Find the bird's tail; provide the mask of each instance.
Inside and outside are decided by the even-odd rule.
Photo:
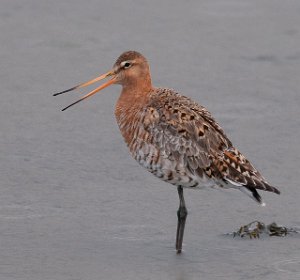
[[[265,206],[265,204],[257,191],[257,189],[260,189],[266,191],[273,192],[279,194],[280,194],[280,191],[276,188],[270,185],[264,181],[260,181],[259,184],[252,184],[254,185],[240,183],[226,178],[226,181],[230,183],[233,187],[238,189],[245,193],[247,195],[252,199],[258,203],[263,206]]]
[[[254,187],[248,186],[242,186],[240,189],[241,191],[247,195],[252,199],[258,203],[262,206],[265,206],[266,205],[264,201],[263,200],[260,195]]]

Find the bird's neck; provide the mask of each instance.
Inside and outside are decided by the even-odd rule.
[[[138,106],[138,107],[146,102],[149,98],[150,93],[154,90],[153,89],[150,75],[143,75],[142,77],[141,75],[139,79],[126,80],[122,85],[122,91],[117,103],[117,107],[124,108]]]
[[[142,94],[146,94],[150,91],[151,91],[153,87],[152,86],[151,76],[147,73],[144,73],[137,78],[127,78],[122,85],[122,95],[127,95],[127,94],[131,95],[136,94],[140,95]]]
[[[128,146],[131,146],[136,130],[140,124],[140,119],[146,105],[149,101],[150,95],[153,90],[152,86],[143,89],[134,87],[123,87],[121,94],[117,102],[115,109],[115,113],[116,119],[122,135],[124,139]]]

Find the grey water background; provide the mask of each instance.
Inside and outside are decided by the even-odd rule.
[[[300,125],[300,2],[272,0],[138,1],[95,1],[0,0],[0,75],[1,89],[0,112],[0,157],[1,161],[0,204],[0,280],[107,279],[300,279],[300,241],[297,236],[266,238],[255,240],[244,240],[223,236],[256,219],[267,223],[276,222],[282,225],[300,227],[299,149]],[[174,249],[178,202],[177,190],[143,170],[130,156],[118,130],[113,112],[120,90],[119,86],[114,86],[64,112],[59,110],[92,88],[54,98],[51,93],[63,90],[107,71],[122,52],[131,49],[139,51],[147,57],[151,65],[153,81],[156,86],[171,87],[199,102],[210,110],[236,146],[243,152],[271,183],[279,187],[282,195],[260,192],[268,206],[262,208],[242,193],[234,190],[184,190],[189,213],[184,240],[184,253],[177,256]]]

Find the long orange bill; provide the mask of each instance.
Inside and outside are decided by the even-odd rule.
[[[87,82],[83,83],[71,88],[64,91],[53,94],[53,96],[55,96],[74,90],[80,88],[85,87],[92,84],[96,82],[104,79],[110,76],[112,76],[114,75],[113,71],[110,71],[98,77]],[[103,89],[116,82],[116,78],[114,76],[113,78],[97,88],[92,91],[73,103],[62,109],[62,111],[63,111],[74,105],[91,96]]]

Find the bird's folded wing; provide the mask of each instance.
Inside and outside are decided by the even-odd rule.
[[[171,90],[167,91],[165,90],[160,93],[159,99],[154,96],[150,101],[144,113],[144,120],[145,128],[153,138],[153,142],[159,150],[162,156],[168,157],[169,159],[179,161],[193,173],[201,175],[204,173],[208,176],[249,187],[279,193],[277,189],[269,185],[259,172],[252,165],[237,149],[233,147],[231,141],[229,140],[220,126],[206,109],[186,97],[180,95]]]

